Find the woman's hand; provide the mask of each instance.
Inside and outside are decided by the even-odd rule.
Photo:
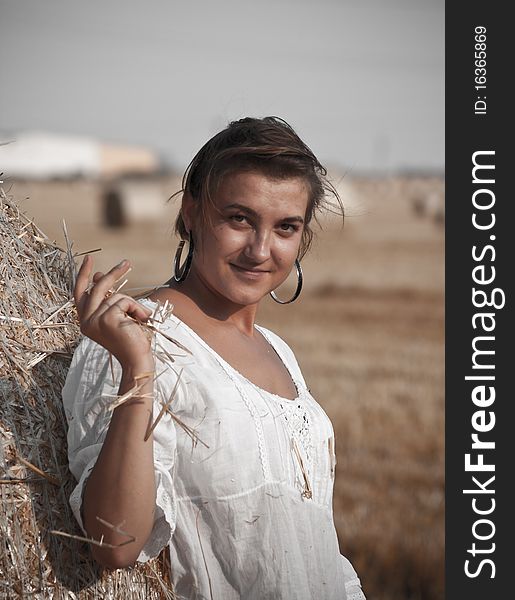
[[[146,308],[131,297],[118,293],[111,294],[111,290],[116,282],[130,269],[130,263],[125,260],[119,263],[106,274],[97,271],[93,277],[93,285],[88,293],[89,282],[93,267],[93,261],[90,256],[86,256],[79,271],[74,290],[74,297],[78,313],[81,332],[104,347],[114,356],[118,359],[123,369],[131,369],[140,365],[149,365],[151,361],[151,350],[149,337],[144,329],[136,321],[146,322],[153,312]]]

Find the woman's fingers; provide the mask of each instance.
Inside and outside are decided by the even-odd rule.
[[[127,260],[123,260],[106,274],[99,277],[94,283],[94,285],[89,293],[89,300],[84,306],[83,318],[90,318],[99,307],[109,293],[114,284],[130,269],[130,264]]]
[[[131,317],[145,323],[152,314],[152,310],[148,309],[129,296],[116,293],[104,300],[92,318],[105,318],[107,312],[111,311],[113,315],[112,308]],[[115,316],[119,317],[119,314]]]
[[[130,264],[127,260],[123,260],[106,274],[97,271],[93,276],[93,287],[89,282],[93,266],[92,258],[86,255],[79,270],[74,290],[74,297],[81,322],[84,322],[93,318],[99,317],[115,305],[121,311],[140,321],[145,321],[151,316],[152,311],[130,297],[122,294],[111,294],[112,288],[115,284],[130,269]]]
[[[92,268],[92,260],[90,256],[86,255],[84,258],[78,273],[74,288],[74,299],[80,316],[82,307],[84,303],[86,292],[89,285],[89,280]]]

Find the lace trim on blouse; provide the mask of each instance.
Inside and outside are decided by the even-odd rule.
[[[304,468],[309,482],[313,472],[313,447],[312,432],[308,413],[304,404],[298,401],[289,401],[281,400],[279,403],[288,433],[292,441],[292,445],[296,444],[300,451]]]

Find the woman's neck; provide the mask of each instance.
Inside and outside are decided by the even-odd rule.
[[[167,299],[174,304],[176,316],[194,324],[195,317],[201,315],[214,326],[219,325],[231,326],[236,328],[243,334],[252,338],[255,334],[254,324],[259,304],[245,305],[236,304],[214,291],[199,278],[196,272],[192,269],[185,281],[178,283],[172,279],[168,287],[161,289],[151,297],[162,302]]]

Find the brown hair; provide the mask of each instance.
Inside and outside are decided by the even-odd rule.
[[[324,202],[327,193],[333,196],[337,203],[337,212],[344,216],[344,209],[341,199],[333,186],[326,178],[327,172],[310,149],[299,137],[290,125],[278,117],[253,118],[247,117],[231,123],[207,142],[194,157],[185,172],[182,181],[182,189],[177,194],[188,194],[199,206],[199,213],[205,224],[207,220],[207,202],[214,206],[213,197],[224,176],[230,173],[245,171],[256,171],[277,179],[298,177],[304,180],[308,188],[309,198],[301,244],[299,251],[299,259],[303,257],[312,243],[313,233],[309,225],[317,210],[325,205],[330,211],[334,204]],[[180,211],[175,224],[175,232],[183,239],[188,239],[188,234]]]

